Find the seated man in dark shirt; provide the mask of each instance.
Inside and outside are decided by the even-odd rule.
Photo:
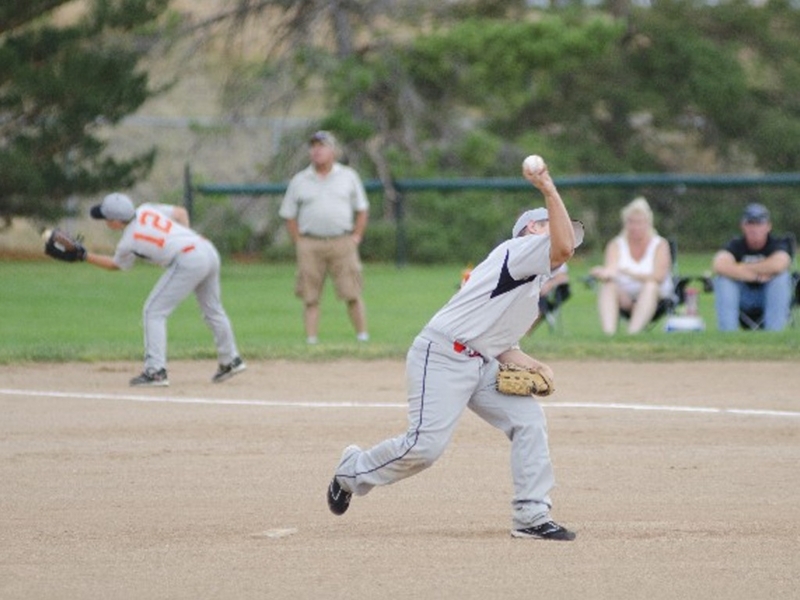
[[[777,238],[771,234],[772,225],[769,212],[762,204],[749,204],[743,213],[740,224],[743,236],[732,239],[713,259],[715,305],[719,331],[737,331],[740,325],[739,316],[741,311],[752,314],[759,313],[765,330],[779,331],[785,328],[790,314],[792,280],[790,272],[793,249],[787,239]]]

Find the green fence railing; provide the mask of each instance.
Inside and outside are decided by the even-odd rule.
[[[660,187],[686,188],[695,187],[720,188],[753,187],[800,187],[800,171],[787,173],[735,174],[651,173],[629,174],[588,174],[553,177],[558,189],[577,188],[615,188]],[[459,178],[399,179],[391,182],[398,195],[393,209],[397,228],[396,251],[398,264],[404,263],[406,243],[403,221],[405,210],[404,193],[419,191],[500,190],[520,191],[530,189],[530,184],[522,177],[508,178]],[[245,184],[227,184],[221,183],[193,184],[190,167],[186,164],[184,176],[184,203],[191,216],[193,211],[194,195],[215,196],[240,195],[247,196],[270,195],[283,195],[289,182],[272,182]],[[385,188],[381,181],[373,179],[363,181],[367,192],[379,192]]]

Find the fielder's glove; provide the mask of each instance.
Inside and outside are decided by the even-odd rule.
[[[82,244],[80,238],[74,238],[64,231],[59,229],[54,229],[51,233],[45,243],[45,254],[61,261],[70,262],[85,261],[87,252]]]
[[[548,396],[555,391],[554,383],[545,373],[510,363],[500,364],[497,375],[497,390],[505,394],[527,396],[531,395],[540,396]]]

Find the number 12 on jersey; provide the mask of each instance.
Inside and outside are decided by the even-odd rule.
[[[151,228],[156,231],[154,235],[138,232],[134,233],[134,239],[154,244],[160,248],[163,247],[166,241],[165,237],[171,230],[173,223],[169,218],[162,214],[154,211],[146,210],[140,213],[139,220],[140,225]],[[161,236],[157,235],[158,232],[165,234]]]

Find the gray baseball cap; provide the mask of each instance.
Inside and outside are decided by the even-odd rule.
[[[312,134],[309,139],[309,144],[320,143],[328,146],[337,150],[338,146],[338,142],[335,136],[331,132],[323,130],[319,130]]]
[[[525,212],[518,218],[512,229],[512,237],[517,238],[531,221],[542,221],[549,220],[548,212],[546,208],[540,207],[541,208],[532,209]],[[580,221],[574,220],[572,222],[576,242],[575,247],[580,246],[584,238],[584,229],[583,225]]]
[[[117,220],[127,222],[133,219],[135,214],[135,208],[133,203],[127,195],[120,193],[112,193],[105,196],[101,203],[92,207],[90,211],[91,217],[95,219]]]

